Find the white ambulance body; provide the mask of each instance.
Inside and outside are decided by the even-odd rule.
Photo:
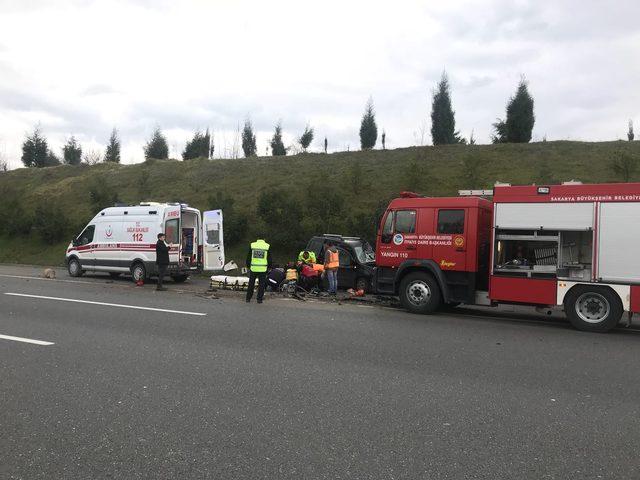
[[[203,270],[221,270],[225,264],[223,234],[222,210],[217,210],[202,212],[185,204],[144,202],[139,205],[109,207],[98,213],[68,247],[66,257],[69,274],[73,276],[81,276],[85,271],[106,272],[115,277],[121,274],[131,274],[135,282],[157,275],[155,247],[158,233],[163,232],[170,247],[170,262],[168,273],[176,282],[183,282],[192,273]]]

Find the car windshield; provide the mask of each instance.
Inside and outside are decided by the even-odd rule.
[[[360,263],[370,263],[375,262],[375,253],[373,249],[369,243],[365,241],[366,242],[359,242],[352,244],[353,249],[357,258]]]

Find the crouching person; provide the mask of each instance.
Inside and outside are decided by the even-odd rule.
[[[247,257],[246,266],[250,269],[249,282],[246,298],[246,302],[250,302],[254,292],[256,280],[258,281],[257,303],[261,304],[263,300],[266,283],[267,272],[271,267],[272,264],[269,252],[270,245],[260,238],[251,244]]]

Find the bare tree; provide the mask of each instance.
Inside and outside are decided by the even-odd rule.
[[[97,150],[89,150],[84,152],[82,162],[88,165],[95,165],[102,162],[103,156],[101,152]]]
[[[423,120],[418,126],[417,130],[413,132],[415,141],[418,147],[419,146],[424,146],[425,144],[425,137],[428,130],[427,129],[427,124],[426,120]]]
[[[233,137],[232,150],[232,154],[231,158],[236,159],[240,158],[241,142],[241,130],[240,123],[238,123],[235,130],[234,129]]]
[[[9,167],[6,152],[4,149],[0,152],[0,173],[4,173],[8,171]]]

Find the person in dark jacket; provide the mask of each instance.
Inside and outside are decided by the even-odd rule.
[[[163,277],[165,276],[169,263],[169,247],[165,241],[165,233],[158,233],[158,239],[156,245],[156,263],[158,271],[157,291],[163,291],[167,289],[163,287]]]

